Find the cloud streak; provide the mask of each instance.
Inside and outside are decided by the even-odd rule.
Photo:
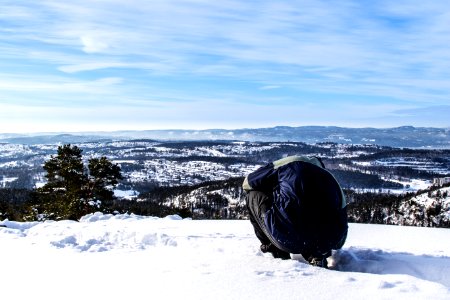
[[[380,117],[401,109],[416,109],[445,105],[450,95],[450,48],[447,41],[450,34],[450,7],[444,3],[416,1],[380,1],[375,4],[365,1],[342,1],[333,6],[327,1],[243,1],[171,0],[90,1],[86,0],[62,1],[43,1],[19,0],[2,4],[0,38],[0,90],[3,94],[0,103],[38,103],[69,99],[70,105],[83,107],[88,101],[94,106],[104,104],[108,97],[110,107],[120,107],[127,99],[133,103],[165,106],[169,102],[173,110],[181,111],[170,115],[179,116],[187,104],[197,103],[205,115],[217,116],[220,112],[214,108],[216,101],[251,110],[252,105],[265,118],[274,124],[284,122],[285,111],[276,106],[289,104],[294,112],[313,103],[317,109],[334,99],[336,108],[342,109],[350,104],[361,109],[360,114],[380,104],[393,103],[385,113],[375,109]],[[338,111],[333,120],[339,125],[350,118],[352,123],[362,122],[361,118]],[[248,116],[240,116],[239,123],[251,125],[252,119]],[[272,106],[280,115],[268,114],[263,107]],[[436,126],[450,126],[440,118]],[[417,118],[417,126],[424,122],[423,118]]]

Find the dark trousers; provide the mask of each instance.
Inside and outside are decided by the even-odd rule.
[[[246,198],[246,202],[247,208],[249,212],[249,217],[250,221],[253,226],[255,233],[257,237],[263,245],[267,245],[271,243],[271,241],[268,236],[267,230],[264,223],[264,214],[271,205],[273,200],[264,193],[257,191],[248,191]]]
[[[273,201],[272,197],[262,192],[252,190],[247,193],[246,202],[249,213],[249,217],[250,221],[253,226],[256,235],[262,245],[267,245],[271,244],[281,251],[290,253],[291,251],[281,245],[272,237],[267,228],[264,221],[264,213],[271,208]],[[314,245],[310,245],[304,249],[300,254],[306,259],[310,257],[327,257],[331,255],[331,249],[337,249],[341,248],[346,238],[346,232],[343,236],[341,241],[336,245],[330,245],[329,249],[319,249]]]
[[[262,245],[272,245],[271,248],[274,251],[278,253],[274,255],[277,255],[282,252],[288,254],[290,251],[286,249],[275,240],[270,233],[267,228],[264,221],[264,215],[267,210],[271,208],[273,201],[272,197],[262,192],[252,190],[247,193],[246,202],[249,213],[250,222],[253,226],[255,233],[257,237],[260,241]]]

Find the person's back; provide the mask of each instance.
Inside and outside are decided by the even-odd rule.
[[[247,201],[252,223],[255,227],[255,232],[263,245],[270,243],[283,252],[301,254],[308,260],[316,259],[323,259],[331,254],[331,249],[339,249],[345,241],[348,226],[347,219],[345,198],[339,185],[331,173],[326,170],[320,160],[316,158],[294,156],[282,159],[269,164],[248,175],[244,182],[244,187],[248,192]],[[284,255],[279,257],[288,258]]]

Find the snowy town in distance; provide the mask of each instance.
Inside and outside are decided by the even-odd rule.
[[[115,189],[114,194],[118,200],[129,201],[159,201],[171,206],[187,207],[198,216],[205,216],[205,196],[216,194],[214,205],[217,210],[205,217],[219,217],[233,218],[240,217],[239,208],[243,206],[244,198],[240,185],[244,176],[269,162],[290,155],[304,155],[320,157],[345,190],[349,202],[369,203],[374,197],[378,198],[382,195],[389,195],[404,204],[413,197],[422,206],[421,219],[429,219],[419,224],[427,226],[449,224],[449,204],[447,188],[450,182],[450,149],[420,149],[400,148],[370,144],[343,144],[331,142],[310,143],[294,142],[205,141],[162,141],[147,139],[131,139],[129,140],[107,140],[78,142],[73,144],[83,150],[83,159],[104,156],[120,166],[123,179]],[[0,143],[0,189],[34,189],[43,186],[46,181],[43,164],[54,155],[61,143]],[[382,216],[384,220],[392,218],[399,222],[399,217],[407,225],[405,214],[418,214],[408,206],[407,212],[399,211],[396,203],[395,210],[399,215]],[[432,216],[424,217],[430,205],[437,206],[439,212]],[[156,195],[151,191],[165,194],[164,198],[160,195]],[[422,199],[425,192],[428,199]],[[217,196],[222,200],[217,204]],[[162,193],[163,188],[170,190]]]
[[[443,185],[450,182],[450,150],[416,150],[368,145],[353,145],[330,143],[311,144],[288,142],[248,142],[226,141],[182,141],[174,142],[147,140],[131,140],[127,141],[105,141],[80,143],[74,144],[82,149],[85,159],[101,156],[105,156],[119,165],[125,178],[115,192],[118,197],[128,199],[139,194],[146,184],[164,186],[194,185],[207,181],[225,180],[234,177],[242,177],[271,161],[290,155],[319,156],[329,169],[333,170],[343,187],[360,191],[368,190],[372,191],[396,193],[413,192],[436,185]],[[55,153],[60,143],[50,144],[20,144],[0,143],[0,188],[33,188],[42,186],[45,182],[45,173],[41,165]],[[363,178],[356,181],[351,181],[355,174]]]

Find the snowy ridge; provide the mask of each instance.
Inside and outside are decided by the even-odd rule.
[[[108,139],[137,139],[178,140],[222,140],[245,141],[297,141],[309,143],[330,142],[357,144],[376,143],[380,145],[399,147],[423,147],[450,148],[450,132],[448,128],[432,128],[405,126],[393,128],[350,128],[330,126],[304,126],[298,127],[278,126],[273,128],[235,129],[231,130],[223,129],[193,130],[156,130],[134,131],[100,132],[78,132],[70,134],[45,133],[29,135],[13,134],[0,134],[0,142],[19,143],[76,143]]]
[[[396,211],[393,212],[388,218],[391,224],[419,226],[440,226],[450,223],[450,187],[438,189],[432,192],[421,194],[401,203]]]
[[[447,229],[376,225],[350,224],[348,239],[343,249],[334,252],[329,260],[330,270],[308,266],[300,255],[292,255],[292,260],[279,260],[259,252],[259,245],[249,221],[243,220],[226,221],[182,219],[176,215],[163,218],[95,213],[84,217],[78,222],[68,221],[23,223],[7,221],[0,222],[0,237],[2,243],[0,254],[3,260],[0,278],[2,295],[22,299],[31,299],[45,293],[45,299],[176,299],[407,299],[450,299],[450,241]]]
[[[379,202],[384,214],[379,223],[394,225],[423,226],[426,227],[441,227],[448,228],[450,223],[450,187],[446,187],[437,189],[433,191],[423,193],[400,202],[388,203]],[[224,218],[232,216],[239,218],[239,215],[245,206],[245,195],[239,182],[239,186],[233,185],[224,187],[204,186],[196,188],[190,191],[167,197],[164,203],[169,206],[173,206],[181,208],[193,208],[196,217],[201,218],[206,216],[199,209],[194,210],[203,204],[207,204],[212,208],[214,205],[211,199],[225,201],[217,209],[219,215]],[[349,214],[355,222],[371,223],[370,220],[361,220],[361,212],[357,210],[355,211],[350,210]]]
[[[177,244],[175,240],[164,234],[155,233],[148,233],[136,227],[145,228],[145,223],[154,221],[160,219],[155,217],[144,217],[131,214],[114,215],[97,212],[97,213],[88,215],[80,219],[80,222],[70,221],[68,220],[55,222],[53,221],[25,223],[7,221],[3,223],[11,230],[15,229],[21,231],[21,236],[25,236],[31,239],[37,238],[41,243],[44,238],[39,234],[43,231],[46,231],[46,242],[57,248],[70,248],[82,252],[99,252],[123,249],[144,249],[151,246],[163,245],[170,246],[176,246]],[[113,230],[92,230],[91,223],[108,223],[108,227],[115,229]],[[178,215],[164,217],[162,220],[176,220],[181,219]],[[72,231],[73,225],[79,229],[75,232]]]

